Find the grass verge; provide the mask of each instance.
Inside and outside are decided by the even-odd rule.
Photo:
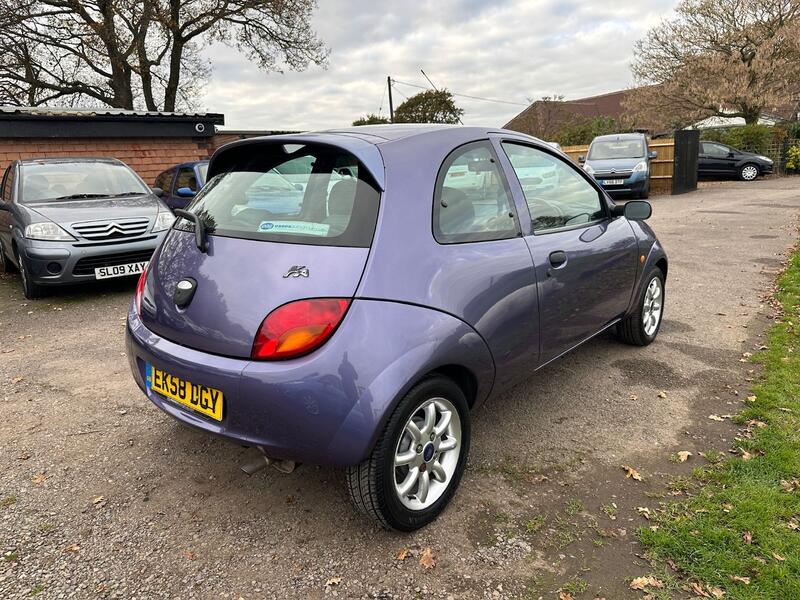
[[[693,472],[694,492],[686,501],[665,504],[653,516],[654,527],[641,528],[638,536],[651,557],[657,560],[670,560],[686,577],[689,585],[696,584],[706,593],[713,590],[719,598],[754,600],[800,598],[800,251],[796,251],[780,280],[775,297],[784,309],[781,318],[769,331],[765,350],[753,358],[765,366],[746,408],[736,419],[745,428],[733,445],[738,455]]]

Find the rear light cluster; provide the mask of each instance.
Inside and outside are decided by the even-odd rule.
[[[341,322],[350,304],[350,299],[334,298],[323,298],[296,301],[281,306],[271,312],[263,321],[256,336],[250,357],[257,360],[269,360],[293,358],[309,353],[324,344],[331,336]]]
[[[137,315],[141,318],[141,310],[142,300],[146,283],[146,281],[149,269],[149,262],[141,274],[136,287],[134,299],[135,306]]]

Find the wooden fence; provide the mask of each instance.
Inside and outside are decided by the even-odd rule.
[[[674,162],[674,139],[657,139],[648,141],[649,149],[658,153],[657,159],[651,161],[651,193],[656,194],[672,194],[672,182]],[[588,144],[579,146],[571,146],[563,147],[562,150],[576,162],[578,162],[578,156],[581,155],[585,156],[589,148]]]

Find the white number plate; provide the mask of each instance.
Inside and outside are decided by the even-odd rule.
[[[147,261],[143,262],[140,262],[114,266],[96,268],[95,273],[96,279],[104,279],[124,276],[137,275],[141,274],[144,270],[148,263]]]
[[[623,185],[625,180],[621,179],[611,179],[609,180],[602,180],[602,184],[605,185]]]

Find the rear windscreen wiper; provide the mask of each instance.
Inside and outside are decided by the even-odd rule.
[[[206,228],[201,217],[194,213],[180,209],[176,209],[172,212],[177,216],[188,220],[194,223],[195,241],[199,250],[204,253],[207,251],[207,243]]]

